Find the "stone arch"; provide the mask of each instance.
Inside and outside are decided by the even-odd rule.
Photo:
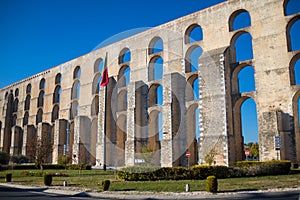
[[[159,37],[157,36],[155,37],[150,41],[148,49],[148,54],[150,55],[158,53],[163,51],[163,40]]]
[[[17,122],[17,117],[18,119],[17,114],[13,114],[12,123],[12,127],[15,126],[16,126]]]
[[[7,100],[8,96],[8,92],[5,92],[4,99]]]
[[[152,84],[149,88],[148,93],[148,107],[154,107],[152,106],[162,105],[163,99],[160,100],[159,98],[160,98],[159,96],[163,97],[162,94],[162,90],[160,90],[160,88],[162,89],[162,86],[160,84],[156,83]]]
[[[92,87],[92,94],[98,94],[100,90],[100,84],[102,77],[100,73],[97,73],[94,77]]]
[[[75,99],[79,99],[80,95],[80,82],[81,81],[77,80],[73,83],[72,90],[72,91],[71,95],[72,93],[71,100]]]
[[[95,117],[92,119],[91,126],[91,130],[90,145],[91,145],[90,152],[90,162],[92,165],[96,165],[96,148],[97,140],[98,124],[98,119],[99,118]]]
[[[201,47],[197,45],[192,45],[187,51],[185,55],[185,71],[186,73],[198,71],[198,61],[201,56],[203,52],[202,48]]]
[[[293,106],[292,104],[293,108],[294,124],[295,140],[296,154],[296,159],[299,164],[300,162],[300,126],[299,128],[300,120],[300,115],[299,117],[300,111],[299,103],[300,101],[300,91],[297,91],[294,96],[292,100]]]
[[[244,139],[242,123],[242,107],[244,103],[248,100],[250,100],[254,102],[256,107],[256,105],[255,101],[251,97],[243,96],[237,100],[234,106],[234,128],[235,148],[235,155],[236,161],[240,161],[244,159],[245,158],[244,149]],[[255,111],[256,113],[256,118],[257,116],[257,111]]]
[[[127,101],[128,103],[127,94],[127,90],[121,90],[118,95],[117,107],[117,111],[119,112],[122,111],[126,111],[127,109]]]
[[[51,122],[55,122],[55,120],[59,119],[59,105],[54,105],[53,110],[52,108]]]
[[[73,74],[73,79],[80,79],[81,75],[81,70],[80,66],[78,66],[74,69]]]
[[[251,17],[248,11],[244,9],[240,9],[232,13],[230,17],[229,18],[229,31],[234,31],[251,26]]]
[[[233,62],[239,62],[248,60],[252,60],[253,58],[252,38],[251,34],[245,31],[238,31],[232,38],[230,44],[231,58]]]
[[[148,126],[148,146],[154,154],[154,157],[149,164],[153,165],[160,166],[161,154],[160,155],[161,145],[161,141],[163,136],[162,127],[162,113],[160,109],[154,109],[149,113]]]
[[[37,108],[38,107],[43,107],[44,103],[45,92],[43,91],[44,90],[40,91],[38,98]]]
[[[255,91],[255,86],[254,71],[254,67],[250,65],[244,63],[239,65],[234,69],[234,70],[232,74],[232,90],[233,94],[236,94],[244,92],[250,92]],[[243,89],[239,86],[241,86],[241,82],[244,86],[246,84],[246,80],[241,80],[239,77],[239,76],[243,70],[247,69],[247,68],[251,69],[251,76],[253,76],[248,79],[249,82],[247,82],[248,86],[248,90]],[[253,85],[252,83],[253,81]],[[251,82],[251,86],[250,84]]]
[[[31,93],[31,89],[32,87],[30,83],[29,83],[26,88],[26,94],[30,94]]]
[[[58,73],[55,78],[55,85],[61,84],[62,78],[62,77],[61,73]]]
[[[131,53],[129,49],[130,48],[122,48],[124,49],[120,52],[119,57],[119,64],[127,63],[131,61]]]
[[[193,104],[189,106],[186,113],[187,113],[186,118],[187,127],[186,142],[187,146],[186,147],[188,152],[190,153],[189,162],[190,165],[193,165],[198,163],[198,147],[197,142],[199,135],[197,135],[197,130],[199,134],[199,119],[197,119],[197,109],[199,114],[198,105],[198,103],[193,103]],[[198,127],[198,131],[197,129]]]
[[[203,40],[203,32],[201,26],[197,24],[193,24],[191,25],[186,29],[184,37],[185,44],[191,43]]]
[[[71,109],[70,119],[74,119],[77,115],[78,117],[78,113],[79,105],[77,100],[74,100],[73,102],[72,100]]]
[[[94,73],[102,72],[104,67],[104,62],[102,58],[99,58],[95,61],[94,66]]]
[[[24,115],[23,122],[23,126],[28,125],[29,118],[29,114],[27,110]]]
[[[18,110],[19,101],[18,98],[15,98],[14,102],[13,105],[14,103],[13,108],[13,112],[17,112]]]
[[[57,85],[55,88],[53,95],[53,104],[58,103],[60,103],[61,96],[62,90],[60,85]]]
[[[25,101],[24,110],[27,111],[31,108],[30,107],[31,96],[29,93],[26,97]]]
[[[291,85],[296,85],[300,84],[300,53],[299,53],[295,55],[291,60],[289,64],[290,80]]]
[[[19,95],[19,91],[18,87],[15,91],[15,97],[18,97]]]
[[[124,67],[123,65],[119,71],[118,76],[118,86],[119,88],[123,87],[127,87],[130,81],[130,66],[126,65],[124,65]]]
[[[199,81],[198,74],[194,74],[190,76],[187,81],[187,84],[185,92],[186,98],[187,103],[188,101],[197,100],[199,99]]]
[[[45,88],[45,86],[46,82],[44,78],[42,78],[40,82],[39,87],[40,90],[44,90]]]
[[[163,61],[162,57],[158,56],[154,56],[150,61],[149,63],[148,72],[148,80],[150,81],[157,80],[161,80],[163,77]]]
[[[96,95],[93,100],[92,102],[91,111],[91,115],[94,116],[98,116],[99,110],[99,97],[100,96]]]
[[[117,161],[116,166],[124,166],[125,164],[125,143],[127,139],[126,126],[127,128],[127,119],[126,115],[121,115],[117,118],[117,122],[116,139],[116,153],[118,158]]]
[[[289,52],[293,51],[300,50],[300,42],[295,38],[299,38],[298,37],[300,33],[300,15],[296,16],[290,20],[286,27],[286,31],[287,43],[288,50]],[[294,32],[294,31],[298,31],[297,34],[295,33]],[[297,30],[294,30],[295,29]]]
[[[12,91],[11,90],[7,97],[6,104],[7,105],[6,110],[4,129],[3,136],[3,141],[0,142],[3,144],[3,151],[10,153],[11,141],[12,130],[11,130],[13,123],[13,103],[14,99]]]
[[[37,125],[43,121],[43,109],[40,108],[40,110],[39,108],[36,116],[36,125]]]
[[[295,14],[299,12],[300,12],[300,9],[299,4],[296,3],[299,3],[298,0],[284,0],[283,6],[284,10],[285,17],[286,16],[287,16]]]

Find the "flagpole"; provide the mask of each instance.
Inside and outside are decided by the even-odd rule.
[[[103,170],[106,171],[106,140],[107,119],[107,88],[108,80],[106,80],[104,85],[102,85],[100,85],[105,87],[104,92],[104,106],[105,104],[104,113],[104,130],[103,147]],[[106,78],[104,72],[106,69],[107,71],[107,60],[108,54],[106,51],[106,55],[105,58],[103,71],[102,76],[101,84],[103,83],[103,78]]]

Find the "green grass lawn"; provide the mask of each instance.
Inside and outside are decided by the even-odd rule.
[[[160,181],[147,181],[133,182],[118,180],[115,171],[89,170],[84,170],[80,175],[78,170],[44,170],[44,173],[54,173],[61,172],[68,175],[68,177],[53,177],[52,186],[62,186],[65,179],[69,186],[85,188],[90,191],[101,191],[101,183],[103,179],[111,179],[110,191],[142,191],[165,192],[185,192],[185,184],[189,184],[191,191],[205,191],[205,180],[194,180],[168,181],[164,180]],[[244,190],[263,190],[271,188],[285,188],[300,187],[300,174],[273,176],[254,177],[244,178],[236,178],[220,179],[218,180],[219,188],[219,192],[224,192]],[[37,174],[38,170],[9,170],[0,172],[0,182],[5,182],[5,174],[12,172],[13,174],[12,182],[13,182],[25,185],[44,186],[43,181],[43,177],[29,176],[24,175],[24,171],[31,171]]]

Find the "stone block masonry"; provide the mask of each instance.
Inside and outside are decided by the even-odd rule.
[[[140,165],[150,165],[167,167],[176,166],[185,166],[206,163],[206,155],[212,155],[216,165],[225,165],[245,159],[241,115],[241,107],[249,98],[255,102],[258,122],[258,131],[260,160],[286,159],[300,163],[300,140],[298,102],[300,91],[296,81],[294,66],[300,56],[299,50],[291,50],[292,39],[289,32],[294,23],[300,19],[300,14],[286,15],[287,0],[229,0],[227,1],[158,26],[114,43],[1,89],[0,94],[0,149],[12,155],[24,154],[33,162],[36,154],[33,149],[39,139],[46,137],[53,143],[53,150],[46,162],[56,163],[60,157],[69,154],[73,159],[72,163],[87,163],[101,168]],[[239,73],[248,66],[254,70],[255,89],[245,92],[240,90]],[[109,84],[105,87],[100,87],[101,69],[107,52],[108,59]],[[237,17],[240,13],[248,14],[252,23],[240,28],[233,27]],[[238,48],[238,41],[245,36],[250,36],[249,45]],[[274,150],[274,136],[281,136],[281,150]],[[251,56],[240,60],[240,51],[252,52]],[[194,32],[198,34],[197,38],[191,38]],[[188,150],[190,157],[185,157]]]

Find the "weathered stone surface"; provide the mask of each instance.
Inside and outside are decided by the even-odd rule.
[[[288,24],[295,15],[284,16],[283,0],[229,0],[222,3],[177,19],[114,43],[8,86],[0,90],[0,149],[12,154],[24,154],[34,158],[30,147],[37,142],[37,138],[49,137],[54,146],[49,162],[57,163],[57,158],[63,154],[63,144],[69,144],[69,153],[73,158],[74,163],[85,162],[103,167],[116,167],[147,164],[166,166],[187,165],[186,151],[190,152],[189,164],[204,163],[207,154],[214,151],[216,164],[224,165],[244,159],[243,139],[240,108],[245,100],[251,98],[256,102],[259,136],[260,160],[289,159],[295,162],[300,162],[300,133],[298,125],[298,99],[300,95],[299,88],[295,83],[292,64],[300,57],[298,52],[289,52],[287,32]],[[252,37],[253,59],[236,63],[235,42],[238,35],[247,31]],[[238,74],[240,70],[249,65],[253,67],[255,74],[255,91],[239,93]],[[240,9],[248,11],[251,18],[251,26],[230,32],[229,27],[233,23],[231,16]],[[98,66],[105,58],[107,52],[108,58],[109,86],[99,88],[98,82],[101,74]],[[197,47],[201,47],[203,51],[202,55],[198,60],[198,70],[191,71],[190,54]],[[194,25],[202,26],[203,36],[202,41],[189,42],[189,33]],[[155,79],[155,61],[160,57],[163,61],[162,78]],[[274,148],[274,136],[282,136],[282,148],[277,152]],[[163,51],[158,52],[153,51],[154,42],[160,38],[163,42]],[[144,151],[153,151],[153,159],[146,164],[143,156]],[[199,98],[194,98],[193,82],[198,79]],[[161,105],[158,101],[157,89],[161,85],[163,89],[162,94],[163,100]],[[124,55],[127,50],[131,52],[130,61],[123,62]],[[130,76],[126,83],[124,72],[130,66]],[[161,112],[162,123],[157,122]],[[194,118],[199,109],[199,119]],[[198,126],[199,136],[195,135]],[[44,80],[45,86],[40,85]]]

